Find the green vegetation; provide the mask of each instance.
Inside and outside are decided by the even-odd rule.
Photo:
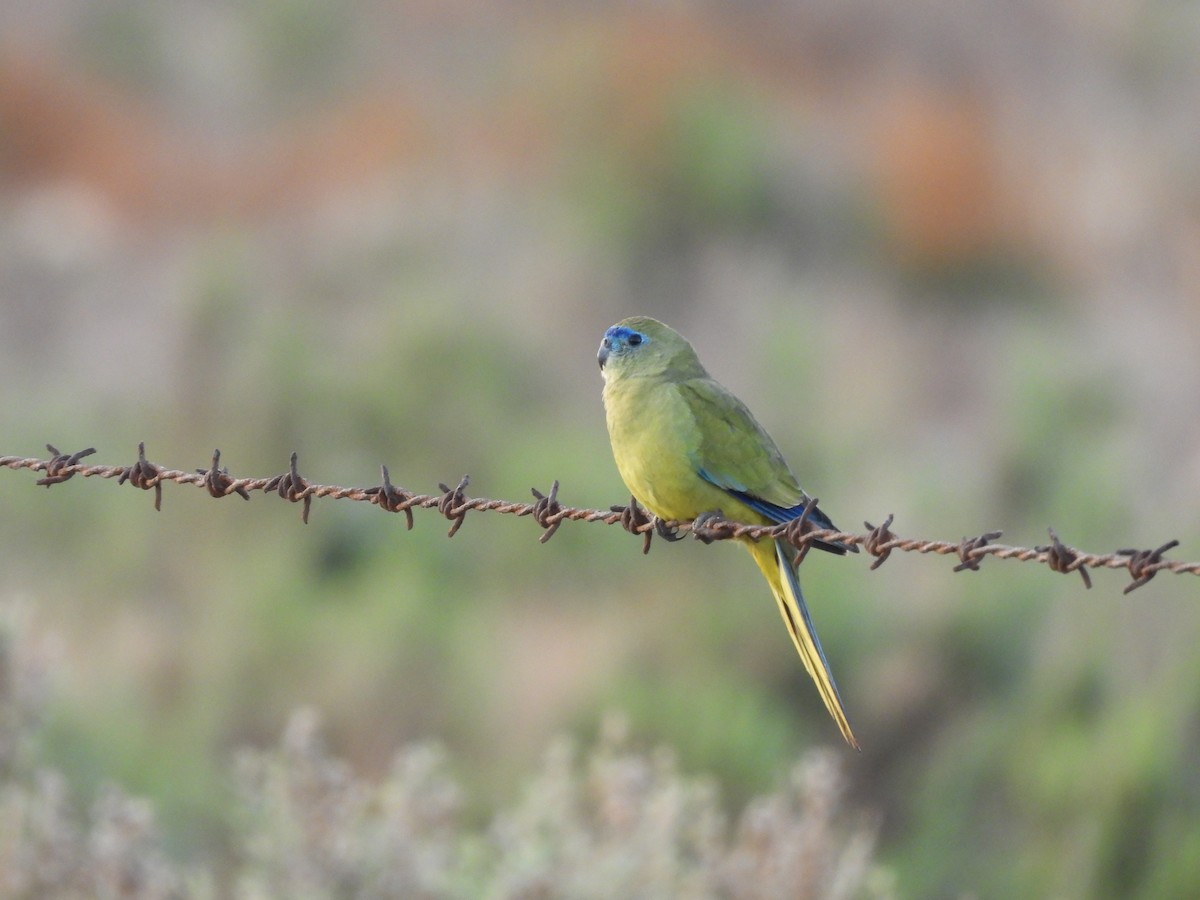
[[[395,484],[427,494],[470,473],[469,494],[523,500],[558,478],[564,503],[598,507],[626,501],[607,446],[594,353],[604,328],[627,314],[654,314],[690,337],[715,375],[747,401],[833,519],[848,530],[894,513],[897,534],[950,540],[999,528],[1012,544],[1043,544],[1050,524],[1069,545],[1100,551],[1182,540],[1179,557],[1199,556],[1195,223],[1195,24],[1174,7],[1138,12],[1135,38],[1077,4],[975,30],[951,14],[913,23],[899,6],[681,5],[482,13],[313,1],[201,12],[186,4],[50,16],[24,67],[16,13],[0,73],[5,152],[0,154],[0,454],[96,446],[101,463],[133,463],[139,439],[156,464],[206,468],[215,447],[235,475],[280,474],[293,450],[313,482],[373,485],[385,463]],[[531,520],[472,513],[452,541],[436,513],[418,512],[414,529],[371,505],[317,500],[306,527],[296,506],[256,493],[249,502],[166,485],[162,511],[129,485],[78,479],[46,490],[27,472],[0,471],[0,606],[14,616],[0,669],[0,899],[63,896],[817,896],[1144,898],[1200,896],[1200,676],[1196,579],[1163,575],[1127,597],[1123,573],[1096,572],[1090,593],[1078,578],[999,559],[955,575],[951,559],[896,554],[874,572],[865,558],[809,555],[804,588],[864,753],[843,750],[751,561],[733,546],[656,542],[650,555],[618,528],[568,523],[544,546]]]

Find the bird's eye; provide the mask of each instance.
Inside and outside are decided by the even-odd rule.
[[[634,333],[629,336],[628,341],[629,346],[636,346],[640,345],[643,341],[643,336],[638,333]]]

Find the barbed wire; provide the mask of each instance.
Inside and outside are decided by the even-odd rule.
[[[534,503],[466,496],[469,476],[464,475],[454,487],[439,483],[440,494],[419,494],[393,485],[387,466],[381,466],[382,484],[364,488],[311,483],[298,472],[298,454],[292,453],[287,473],[264,478],[236,478],[220,465],[220,450],[214,451],[210,467],[189,472],[162,467],[147,460],[144,443],[139,443],[137,461],[127,466],[85,465],[80,461],[96,452],[94,447],[67,454],[47,443],[51,458],[0,456],[0,468],[46,473],[35,484],[48,487],[63,483],[76,475],[114,480],[155,492],[155,510],[161,509],[163,482],[197,486],[216,499],[236,494],[249,501],[251,491],[262,491],[302,505],[302,520],[307,525],[313,498],[344,499],[372,503],[389,512],[405,514],[407,529],[414,527],[413,509],[434,509],[451,522],[447,537],[456,535],[469,511],[494,512],[531,517],[543,530],[539,541],[548,542],[564,521],[593,522],[621,526],[630,533],[643,536],[643,553],[648,553],[654,533],[669,541],[680,540],[687,532],[705,543],[733,539],[783,539],[795,548],[799,563],[814,542],[837,543],[862,549],[875,558],[869,568],[876,569],[895,551],[958,556],[954,571],[978,571],[985,557],[1042,563],[1058,573],[1078,572],[1087,588],[1092,586],[1089,568],[1127,569],[1131,579],[1125,594],[1147,583],[1159,572],[1200,575],[1200,563],[1166,560],[1163,555],[1180,543],[1173,539],[1154,549],[1123,549],[1107,554],[1088,553],[1064,544],[1052,528],[1048,529],[1051,544],[1033,547],[1010,546],[993,543],[1003,534],[996,530],[955,542],[900,537],[891,531],[893,517],[890,513],[878,527],[864,521],[866,532],[858,533],[816,528],[808,519],[818,500],[812,497],[798,519],[779,525],[746,525],[710,512],[691,521],[662,521],[641,508],[634,497],[627,506],[615,505],[606,510],[565,506],[557,500],[559,481],[554,481],[547,495],[533,487]]]

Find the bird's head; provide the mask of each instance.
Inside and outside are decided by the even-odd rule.
[[[649,317],[633,317],[622,320],[606,330],[597,357],[606,382],[616,378],[663,375],[668,373],[686,377],[703,374],[703,369],[690,343],[682,336],[661,322]]]

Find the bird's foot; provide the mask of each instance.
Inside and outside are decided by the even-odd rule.
[[[721,510],[717,509],[704,512],[696,516],[692,522],[691,529],[694,537],[706,544],[710,544],[724,536],[722,532],[713,527],[714,522],[726,520]]]
[[[669,542],[675,542],[683,539],[683,535],[679,533],[679,530],[677,526],[668,525],[666,521],[656,516],[653,519],[654,529],[657,534],[665,540]]]

